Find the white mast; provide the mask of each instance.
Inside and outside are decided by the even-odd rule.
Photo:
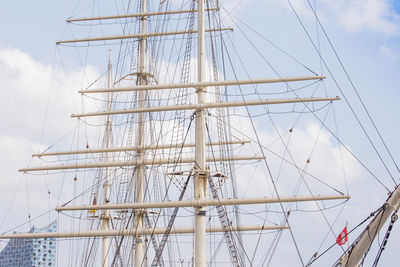
[[[102,266],[107,267],[108,265],[108,261],[109,241],[108,237],[102,237]],[[109,168],[106,166],[105,172],[104,195],[104,202],[107,206],[109,204],[110,198]],[[102,230],[109,230],[109,226],[110,214],[109,210],[105,209],[101,217],[102,222],[101,227]],[[106,125],[106,149],[110,148],[111,134],[111,122],[110,115],[108,115]],[[110,51],[108,66],[108,88],[111,88],[111,53]],[[111,112],[111,93],[107,93],[107,110]],[[105,161],[109,163],[109,152],[105,152]]]
[[[356,267],[370,248],[376,236],[377,236],[391,214],[399,209],[400,205],[400,186],[395,189],[395,190],[384,204],[382,209],[377,213],[371,222],[364,231],[350,247],[341,257],[337,265],[334,266],[349,267]]]
[[[147,83],[145,66],[146,54],[146,47],[147,41],[145,37],[141,37],[139,44],[139,55],[140,59],[139,64],[139,72],[138,77],[139,85],[146,85]],[[145,113],[139,113],[139,121],[136,139],[136,144],[139,148],[138,157],[141,162],[144,158],[144,150],[140,149],[145,146]],[[136,191],[135,202],[142,203],[144,199],[144,190],[145,166],[141,165],[136,168]],[[142,266],[144,254],[144,239],[142,235],[137,235],[135,239],[135,250],[134,265],[135,267]],[[136,221],[135,229],[140,232],[144,227],[144,217],[143,210],[137,210],[135,216],[135,223]],[[140,91],[138,94],[138,108],[144,108],[147,91]],[[146,30],[146,17],[141,17],[141,34],[145,36]],[[146,13],[146,0],[141,0],[141,13]]]
[[[195,183],[194,187],[196,200],[203,200],[206,196],[206,175],[205,170],[206,166],[205,153],[205,125],[204,108],[196,110],[195,131],[195,167],[197,170],[195,177]],[[205,218],[206,212],[205,207],[197,207],[195,210],[195,251],[194,258],[196,267],[206,267],[206,225]],[[205,27],[204,0],[198,0],[198,65],[198,82],[201,83],[205,80],[204,76],[205,74],[204,70],[205,58]],[[197,104],[202,105],[205,101],[205,87],[197,87]]]

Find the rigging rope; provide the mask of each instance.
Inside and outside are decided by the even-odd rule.
[[[257,133],[255,125],[253,120],[252,120],[248,106],[245,106],[246,111],[248,115],[253,131],[255,134],[257,142],[256,142],[260,148],[261,153],[264,158],[264,162],[267,169],[267,172],[274,189],[274,191],[276,194],[278,199],[280,200],[280,194],[279,194],[277,186],[274,179],[273,178],[272,172],[268,162],[267,162],[265,153],[261,146],[261,141],[259,136]],[[304,262],[302,257],[301,256],[299,248],[297,243],[294,237],[294,234],[291,228],[288,220],[288,216],[286,215],[285,210],[281,201],[279,201],[279,204],[282,211],[284,215],[285,219],[286,222],[289,227],[289,231],[296,249],[296,251],[302,266],[304,266]],[[230,62],[231,66],[233,66],[233,62],[228,52],[227,55]],[[233,70],[232,70],[236,80],[238,80],[238,78],[237,73]],[[238,87],[242,93],[241,87],[242,86],[238,86]],[[245,101],[245,99],[242,100]]]
[[[158,266],[162,255],[163,250],[170,234],[172,228],[178,212],[179,211],[179,207],[175,207],[173,212],[171,216],[166,229],[163,235],[161,242],[156,251],[156,253],[151,265],[153,267]],[[183,188],[179,197],[178,201],[182,201],[183,198],[189,182],[192,175],[192,173],[190,173],[187,178]]]
[[[298,64],[315,75],[318,76],[318,74],[309,67],[308,67],[287,52],[285,51],[273,42],[251,27],[242,20],[236,16],[234,14],[223,7],[221,8],[226,12],[232,17],[234,18],[256,34],[262,39],[267,42],[280,51],[284,54],[286,55]]]
[[[242,33],[248,40],[251,44],[262,57],[264,60],[272,69],[280,78],[281,76],[272,66],[259,51],[255,47],[252,41],[241,31]],[[333,235],[335,236],[333,229],[328,220],[322,209],[320,208],[320,204],[317,202],[315,202],[319,209],[322,215],[329,227]],[[276,125],[272,119],[271,115],[269,113],[268,116],[275,129],[275,130],[283,143],[285,145],[281,136],[281,135],[278,130]],[[304,179],[304,175],[300,172],[299,173],[302,180],[303,181],[304,181],[307,188],[311,195],[313,195],[313,194],[309,186],[305,181]],[[322,125],[325,125],[325,121],[327,113],[326,114],[323,120],[319,119],[319,120],[321,124]],[[293,162],[295,162],[293,156],[288,150],[288,154]],[[238,58],[241,63],[243,67],[244,65],[240,57]],[[251,121],[253,121],[252,120],[249,112],[247,108],[247,112],[249,116]],[[310,109],[304,102],[303,104],[309,109]],[[267,113],[268,111],[265,106],[263,106],[266,111]],[[291,89],[289,85],[287,85],[288,89]],[[300,98],[295,92],[294,94],[299,98]],[[238,55],[238,53],[234,47],[234,49]],[[239,88],[242,92],[240,85]],[[312,115],[316,116],[313,112]],[[295,169],[299,170],[299,167]],[[248,76],[250,75],[246,72]],[[256,91],[256,88],[253,89]],[[241,30],[240,27],[239,30]]]
[[[397,211],[396,211],[392,214],[391,219],[391,220],[385,235],[384,240],[383,240],[378,252],[378,253],[372,266],[372,267],[376,267],[385,248],[389,237],[394,224],[397,220],[398,218]]]
[[[351,105],[348,99],[344,93],[344,92],[338,83],[329,67],[328,66],[325,60],[322,56],[319,51],[302,21],[293,6],[290,0],[287,0],[291,8],[302,27],[304,31],[309,39],[321,60],[331,76],[336,86],[340,92],[355,118],[364,133],[377,155],[392,180],[397,187],[397,183],[394,178],[379,152],[368,133],[367,132],[360,119]],[[386,185],[385,187],[389,192],[391,191],[386,188]]]
[[[376,125],[365,104],[361,97],[345,67],[340,58],[329,37],[318,17],[316,12],[309,1],[310,0],[307,0],[308,3],[313,12],[314,15],[317,21],[329,43],[334,53],[340,64],[340,65],[349,81],[353,90],[356,94],[366,113],[373,126],[379,137],[386,150],[392,161],[398,172],[400,173],[400,168],[399,168],[390,151],[379,130]]]
[[[188,127],[178,154],[178,156],[176,160],[176,163],[173,169],[175,171],[178,165],[179,159],[181,158],[183,149],[186,141],[187,136],[188,136],[191,125],[195,117],[192,115],[189,122]],[[154,224],[154,226],[150,235],[151,238],[154,234],[155,228],[156,227],[158,222],[161,215],[161,212],[159,212],[159,213]],[[171,183],[172,185],[172,179],[171,179],[167,186],[165,194],[162,201],[166,201],[167,195],[168,197],[168,193]],[[144,255],[146,255],[149,247],[147,245]],[[143,258],[142,263],[143,264],[145,259],[146,258]]]
[[[359,227],[369,220],[372,216],[373,217],[380,211],[385,207],[383,205],[376,210],[370,213],[370,215],[361,222],[359,224],[349,231],[348,232],[348,236]],[[331,249],[337,245],[337,243],[335,242],[324,251],[320,254],[316,256],[314,255],[310,260],[305,267],[307,267],[309,266],[318,259],[326,253]]]
[[[376,175],[372,173],[372,172],[352,151],[339,139],[337,135],[336,135],[328,128],[326,124],[323,124],[324,126],[337,141],[360,163],[372,176],[376,181],[380,184],[389,192],[391,192],[380,180]],[[280,75],[274,69],[270,63],[265,59],[263,54],[256,48],[251,40],[246,36],[238,25],[237,24],[238,28],[253,47],[264,60],[274,71],[279,77]],[[336,85],[339,89],[341,89],[339,85],[325,62],[321,55],[320,54],[321,59],[331,75]],[[321,119],[316,115],[313,113],[309,106],[304,103],[303,103],[306,109],[307,108],[311,112],[318,121],[322,123]],[[301,98],[297,93],[293,91],[289,85],[287,83],[287,87],[297,98]],[[311,37],[309,35],[309,39],[312,41]]]

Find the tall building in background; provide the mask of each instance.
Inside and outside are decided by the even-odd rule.
[[[4,249],[0,253],[0,266],[5,267],[18,266],[27,267],[50,266],[56,266],[56,240],[53,238],[44,238],[42,239],[13,239],[9,241]],[[34,225],[29,232],[32,233],[51,232],[55,232],[57,229],[57,222],[55,221],[45,227],[36,229]]]

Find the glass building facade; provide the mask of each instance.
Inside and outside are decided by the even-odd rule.
[[[6,246],[0,253],[0,266],[5,267],[20,266],[25,267],[52,266],[56,266],[56,240],[53,238],[42,238],[40,239],[12,239],[8,242]],[[43,228],[35,228],[34,225],[29,232],[32,233],[53,232],[57,231],[57,222],[55,221]]]

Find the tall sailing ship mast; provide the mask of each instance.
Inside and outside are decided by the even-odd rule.
[[[247,198],[237,196],[226,198],[220,191],[224,182],[234,176],[231,166],[240,161],[260,161],[265,163],[265,171],[269,171],[266,157],[257,135],[255,141],[260,149],[257,155],[235,156],[231,147],[238,145],[247,145],[251,140],[235,140],[229,135],[230,130],[220,133],[218,140],[212,140],[213,135],[209,133],[208,113],[215,112],[217,120],[224,121],[229,113],[226,109],[238,107],[265,106],[284,104],[329,102],[338,101],[340,97],[299,97],[283,99],[243,99],[236,101],[224,101],[218,89],[260,84],[317,81],[325,79],[322,75],[294,77],[261,78],[222,80],[218,73],[211,79],[207,77],[209,63],[206,57],[206,35],[221,35],[232,28],[207,28],[207,18],[216,17],[220,8],[216,2],[202,0],[192,1],[190,9],[149,11],[147,0],[139,0],[140,13],[111,16],[69,19],[69,23],[104,21],[132,18],[138,20],[140,32],[133,34],[66,40],[57,42],[57,44],[72,44],[130,40],[136,40],[138,44],[138,70],[123,76],[123,81],[134,81],[129,86],[118,86],[124,82],[112,80],[112,60],[110,55],[106,88],[89,88],[78,92],[84,95],[106,94],[106,110],[72,115],[73,118],[105,117],[104,147],[62,152],[45,152],[34,155],[40,158],[52,156],[85,155],[102,155],[101,160],[74,162],[65,164],[24,168],[19,171],[27,173],[76,170],[101,169],[103,192],[102,203],[79,206],[63,205],[55,208],[59,212],[81,211],[98,214],[92,218],[100,221],[100,229],[71,232],[5,235],[0,238],[101,238],[101,266],[124,266],[129,264],[133,266],[174,266],[163,253],[172,235],[192,235],[194,244],[192,255],[194,267],[203,267],[214,259],[207,258],[207,233],[221,233],[223,242],[227,245],[225,255],[233,266],[252,266],[251,260],[245,251],[246,245],[241,235],[244,231],[291,231],[288,218],[289,214],[284,211],[283,203],[314,202],[333,200],[346,200],[350,197],[345,194],[297,196],[281,196],[272,178],[274,196],[268,197],[263,196]],[[191,82],[181,77],[181,83],[159,83],[149,64],[154,59],[149,56],[149,38],[181,36],[191,42],[192,35],[197,36],[197,82]],[[251,225],[234,217],[239,205],[274,204],[280,206],[283,221],[278,225]],[[186,120],[186,129],[173,129],[176,143],[164,144],[162,138],[154,139],[150,133],[152,113],[166,113],[185,114],[180,112],[191,112],[190,116],[176,118]],[[168,202],[165,198],[149,202],[148,191],[150,176],[154,174],[153,168],[165,165],[163,179],[178,182],[178,197]],[[122,115],[130,115],[135,124],[134,136],[135,144],[113,147],[113,117]],[[192,24],[185,30],[149,32],[148,19],[187,15]],[[135,186],[121,191],[118,199],[112,199],[111,184],[116,182],[113,176],[122,168],[128,169],[128,184]],[[175,227],[179,208],[184,208],[186,212],[195,218],[191,227]],[[129,94],[134,97],[134,107],[121,109],[115,94]],[[172,213],[167,214],[164,228],[156,226],[163,209],[173,209]],[[185,103],[182,94],[189,94],[195,90],[195,102]],[[172,105],[164,100],[167,94],[176,95],[177,103]],[[192,123],[194,128],[194,143],[186,142]],[[210,226],[208,216],[213,213],[220,226]],[[211,91],[216,95],[211,102],[206,94]],[[133,252],[123,252],[122,244],[131,248]],[[125,153],[132,156],[123,159],[118,153]],[[154,214],[155,220],[149,220],[150,211]],[[212,149],[225,152],[218,156]],[[194,147],[194,151],[182,152]],[[193,184],[192,194],[188,187]],[[188,55],[186,64],[192,60]],[[397,210],[398,200],[393,209]],[[166,4],[163,0],[160,7]],[[167,150],[169,154],[160,152]],[[131,259],[125,255],[133,255]]]

